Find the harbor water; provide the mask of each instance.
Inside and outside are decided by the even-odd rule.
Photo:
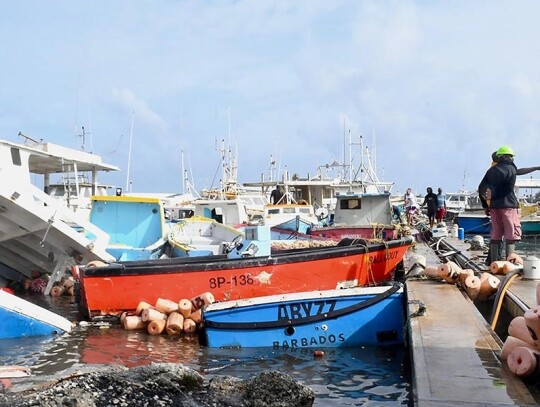
[[[126,331],[116,323],[89,323],[82,318],[72,298],[66,297],[53,298],[40,295],[33,295],[25,298],[63,316],[76,323],[73,332],[55,337],[39,337],[0,341],[0,365],[23,365],[31,368],[31,376],[12,380],[14,390],[22,390],[67,376],[75,372],[92,370],[107,365],[121,365],[129,368],[155,362],[179,363],[190,367],[209,379],[216,375],[229,375],[247,379],[264,370],[280,370],[312,388],[316,395],[314,406],[412,406],[410,358],[407,347],[371,347],[324,349],[324,357],[314,357],[314,349],[275,350],[266,348],[246,349],[213,349],[200,346],[197,336],[171,337],[166,335],[152,336],[143,331]],[[515,247],[521,256],[535,255],[540,257],[540,237],[535,236],[526,238]]]
[[[228,375],[247,379],[265,370],[280,370],[313,389],[316,395],[314,406],[409,406],[411,401],[410,367],[408,350],[405,346],[389,347],[331,348],[324,349],[324,357],[314,357],[314,349],[303,349],[275,350],[267,348],[241,349],[214,349],[200,346],[197,336],[171,337],[166,335],[152,336],[143,331],[126,331],[118,324],[88,323],[82,322],[77,307],[69,297],[54,298],[37,295],[25,298],[78,323],[71,333],[55,337],[39,337],[0,341],[0,365],[20,365],[31,367],[31,377],[11,379],[14,391],[29,389],[44,383],[51,382],[76,372],[92,370],[105,365],[118,365],[133,367],[155,362],[179,363],[194,369],[208,379],[215,375]]]

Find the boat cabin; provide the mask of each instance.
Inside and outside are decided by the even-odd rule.
[[[344,194],[340,194],[336,195],[337,201],[333,222],[334,224],[359,225],[382,224],[388,225],[392,224],[392,206],[390,200],[390,192],[386,193]]]

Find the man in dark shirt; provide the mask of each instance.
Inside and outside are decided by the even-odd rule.
[[[491,251],[491,262],[497,259],[498,246],[504,237],[506,244],[506,258],[515,251],[515,242],[521,240],[522,233],[520,220],[518,212],[519,203],[514,191],[514,187],[516,181],[517,169],[514,163],[514,151],[507,145],[500,147],[497,151],[498,162],[488,170],[482,180],[478,188],[479,193],[485,210],[491,217],[490,247]],[[489,199],[489,207],[486,205]]]
[[[513,150],[507,146],[503,146],[492,154],[492,162],[490,170],[497,165],[501,161],[511,162],[513,167],[516,168],[516,175],[525,175],[535,171],[540,170],[540,166],[533,167],[517,168],[513,162]],[[490,235],[490,246],[487,260],[488,264],[502,258],[502,238],[494,241]],[[491,204],[490,197],[493,197],[493,192],[489,186],[483,186],[487,189],[485,193],[479,192],[480,199],[486,215],[491,216],[493,207]],[[515,246],[510,240],[506,240],[506,256],[514,252]],[[491,218],[491,229],[493,232],[493,218]],[[516,196],[516,207],[520,207]],[[519,229],[521,232],[521,225],[519,221]],[[495,204],[500,205],[500,201]],[[512,194],[514,190],[512,186]],[[498,248],[495,250],[491,250],[494,248]],[[501,154],[505,152],[508,154]]]
[[[432,187],[428,187],[427,189],[427,193],[421,206],[426,206],[427,204],[427,212],[429,220],[430,228],[431,229],[433,229],[435,216],[437,209],[437,195],[433,193]]]

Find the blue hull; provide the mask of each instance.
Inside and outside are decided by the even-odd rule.
[[[62,317],[38,306],[13,295],[4,292],[0,290],[0,339],[16,338],[25,337],[47,335],[60,334],[71,330],[71,323]]]
[[[275,349],[326,347],[350,347],[362,345],[388,345],[403,344],[404,310],[403,288],[400,284],[389,287],[370,287],[300,293],[265,297],[214,304],[203,310],[204,331],[207,347],[271,347]]]
[[[470,234],[489,234],[491,229],[490,218],[484,214],[476,216],[472,215],[466,215],[464,216],[458,215],[457,219],[457,223],[459,228],[463,228],[465,233]]]
[[[525,235],[540,235],[540,220],[521,220],[522,232]]]
[[[489,234],[491,229],[490,218],[484,215],[458,215],[457,220],[458,227],[463,228],[465,233],[470,234]],[[540,220],[521,219],[522,235],[535,235],[540,234]]]

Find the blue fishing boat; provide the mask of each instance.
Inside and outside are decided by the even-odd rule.
[[[464,229],[464,233],[471,234],[484,234],[486,235],[490,233],[491,226],[490,223],[490,219],[483,211],[479,211],[469,212],[465,211],[457,215],[456,220],[458,227]]]
[[[403,285],[397,282],[392,286],[360,287],[336,290],[315,291],[262,297],[211,304],[203,309],[203,342],[209,347],[271,347],[275,349],[303,348],[348,347],[362,345],[388,345],[403,344],[404,310]]]
[[[54,313],[25,300],[7,292],[0,290],[0,339],[17,338],[34,336],[60,334],[71,330],[71,322],[64,318]]]

